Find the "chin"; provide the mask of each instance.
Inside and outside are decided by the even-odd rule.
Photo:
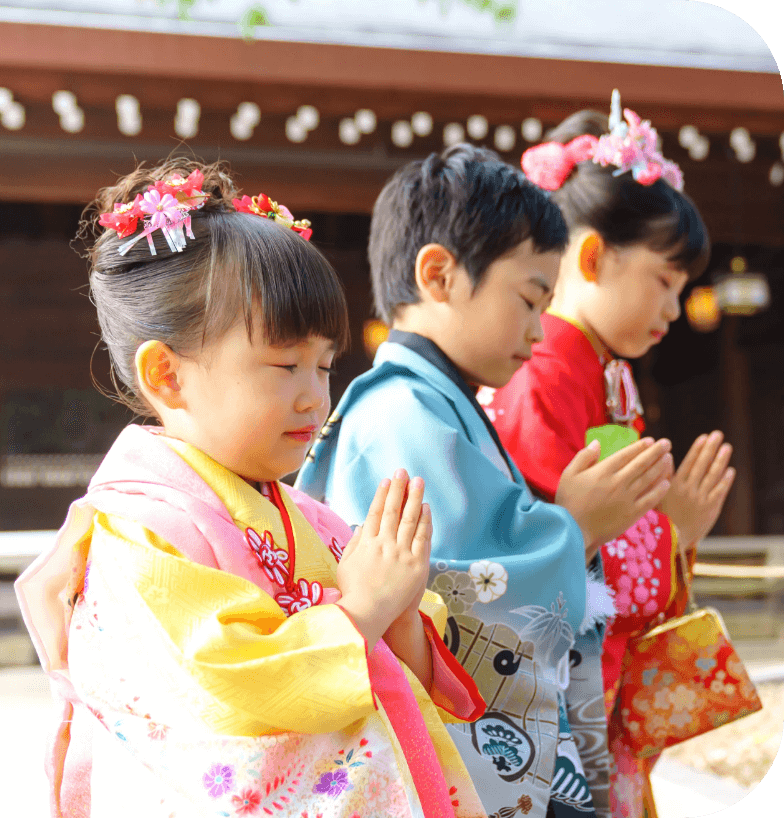
[[[505,373],[494,373],[493,375],[482,378],[481,386],[485,386],[494,389],[499,389],[505,387],[512,379],[520,367],[516,369]]]

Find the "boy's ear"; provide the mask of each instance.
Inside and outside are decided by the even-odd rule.
[[[143,394],[156,409],[159,403],[169,409],[180,408],[184,405],[177,375],[180,363],[179,357],[168,345],[156,340],[150,340],[143,343],[136,351],[135,362],[137,381]]]
[[[417,287],[422,294],[427,293],[432,300],[439,302],[447,301],[457,266],[457,262],[451,252],[440,244],[432,243],[420,248],[415,261],[415,276]]]
[[[582,276],[586,281],[595,282],[598,280],[598,274],[599,264],[605,249],[605,244],[601,236],[596,231],[590,231],[582,240],[579,250],[579,265]]]

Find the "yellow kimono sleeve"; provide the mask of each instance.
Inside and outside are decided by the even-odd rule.
[[[135,523],[97,513],[91,549],[93,566],[110,578],[115,595],[130,594],[142,598],[141,614],[148,617],[150,633],[164,639],[174,660],[214,703],[199,715],[219,734],[258,735],[287,731],[325,733],[338,730],[376,710],[370,682],[365,639],[337,605],[321,605],[294,614],[288,620],[273,598],[245,578],[191,562],[147,529]]]
[[[428,616],[432,621],[439,635],[443,638],[446,629],[448,614],[448,610],[440,595],[428,589],[426,589],[419,607],[420,612]]]

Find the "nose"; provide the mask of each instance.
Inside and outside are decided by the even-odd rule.
[[[543,341],[544,335],[541,320],[541,315],[538,313],[534,313],[531,317],[527,327],[526,340],[531,344],[539,343]]]
[[[295,404],[295,410],[299,412],[311,412],[321,410],[329,401],[329,384],[325,382],[327,379],[320,378],[318,373],[314,372],[312,377],[308,378],[307,383],[297,397]]]
[[[681,308],[679,294],[674,292],[669,295],[665,308],[664,316],[670,324],[679,318],[681,314]]]

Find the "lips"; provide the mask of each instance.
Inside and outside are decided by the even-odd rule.
[[[312,425],[299,429],[283,433],[293,439],[302,442],[306,442],[310,441],[317,427]]]
[[[665,335],[667,331],[651,331],[651,335],[657,340],[661,340]]]

